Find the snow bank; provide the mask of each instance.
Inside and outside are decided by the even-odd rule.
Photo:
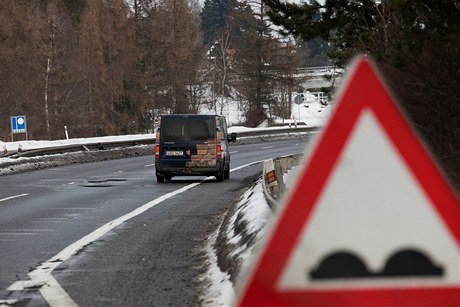
[[[203,300],[206,306],[231,306],[235,299],[235,285],[238,285],[248,272],[254,253],[258,248],[258,244],[263,236],[266,224],[270,221],[273,215],[272,211],[266,201],[263,193],[261,179],[251,186],[242,194],[238,200],[229,210],[220,227],[208,242],[207,255],[210,265],[208,271],[204,274],[204,278],[210,279],[213,286],[208,289]]]
[[[134,135],[110,136],[103,137],[85,138],[80,138],[60,140],[47,141],[39,140],[19,141],[13,142],[0,142],[0,148],[2,151],[2,153],[5,148],[8,152],[17,152],[19,148],[19,150],[30,150],[40,148],[44,148],[60,146],[80,144],[96,143],[113,142],[123,141],[140,140],[155,138],[155,134],[138,134]]]

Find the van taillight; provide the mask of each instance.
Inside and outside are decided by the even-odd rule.
[[[155,159],[158,160],[159,160],[160,156],[160,146],[158,145],[156,145],[155,150]]]
[[[222,157],[222,149],[221,145],[217,145],[216,150],[216,155],[217,159],[221,159]]]

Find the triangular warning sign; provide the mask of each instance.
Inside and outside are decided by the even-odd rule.
[[[239,306],[396,306],[460,306],[460,202],[443,177],[387,91],[367,57],[358,59],[343,88],[334,113],[306,160],[306,164],[284,206],[238,302]]]

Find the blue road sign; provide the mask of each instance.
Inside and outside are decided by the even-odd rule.
[[[23,116],[11,116],[11,127],[12,133],[26,133],[27,131],[26,116],[22,115]]]

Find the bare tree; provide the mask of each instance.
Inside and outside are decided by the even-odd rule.
[[[189,107],[189,98],[187,90],[187,86],[196,80],[196,76],[200,67],[203,53],[200,42],[200,34],[197,17],[192,14],[189,6],[186,0],[174,0],[172,1],[165,1],[157,4],[151,16],[151,25],[152,29],[150,58],[149,61],[150,65],[149,70],[152,75],[151,89],[154,94],[158,104],[162,108],[169,108],[175,113],[186,113],[191,111]]]
[[[40,63],[44,60],[35,52],[38,48],[39,36],[38,30],[41,25],[41,20],[39,16],[40,7],[32,5],[27,1],[19,1],[9,2],[1,1],[0,6],[0,107],[2,111],[0,115],[1,123],[0,128],[3,136],[8,137],[9,133],[9,117],[12,115],[26,115],[28,120],[29,137],[33,137],[40,134],[43,128],[43,109],[42,100],[43,87]]]
[[[224,107],[224,97],[228,95],[226,95],[226,89],[228,78],[229,71],[236,60],[236,56],[237,56],[235,47],[233,44],[233,39],[229,30],[230,29],[226,29],[221,34],[217,42],[218,59],[217,63],[217,69],[220,82],[219,86],[220,90],[220,96],[221,100],[220,107],[220,114],[222,114]]]
[[[300,66],[305,56],[305,49],[300,47],[300,45],[293,38],[285,40],[279,40],[271,58],[270,73],[272,77],[272,81],[271,84],[273,89],[271,99],[268,100],[269,114],[272,116],[283,118],[290,118],[291,114],[292,98],[293,91],[298,88],[301,81],[297,78],[295,78],[296,68]]]
[[[129,51],[134,48],[132,37],[128,25],[128,11],[122,0],[116,0],[109,3],[101,0],[87,1],[84,12],[81,18],[79,33],[79,50],[80,61],[85,70],[87,95],[85,103],[88,116],[86,126],[95,134],[99,135],[117,133],[118,131],[116,113],[128,112],[133,107],[124,92],[125,71],[134,62]],[[125,126],[123,130],[131,130],[132,127]]]
[[[46,130],[46,137],[51,138],[57,136],[56,132],[60,125],[62,113],[66,111],[61,95],[69,97],[65,92],[66,67],[68,63],[68,58],[69,54],[65,52],[67,43],[65,38],[69,37],[64,29],[64,13],[59,1],[50,0],[46,8],[42,14],[42,26],[40,29],[40,51],[46,61],[42,64],[45,68],[43,73],[44,85],[44,115]],[[51,116],[54,120],[54,125],[51,124]]]
[[[196,87],[197,83],[203,82],[200,66],[203,58],[196,3],[191,7],[186,0],[165,1],[137,0],[126,2],[122,0],[82,0],[77,2],[53,0],[33,1],[20,0],[9,2],[0,2],[0,102],[1,136],[5,139],[9,137],[9,116],[23,114],[28,116],[29,136],[40,138],[55,138],[63,136],[63,125],[67,125],[74,136],[88,136],[134,132],[147,129],[146,117],[153,109],[170,108],[177,112],[197,112],[200,103],[202,88]]]

